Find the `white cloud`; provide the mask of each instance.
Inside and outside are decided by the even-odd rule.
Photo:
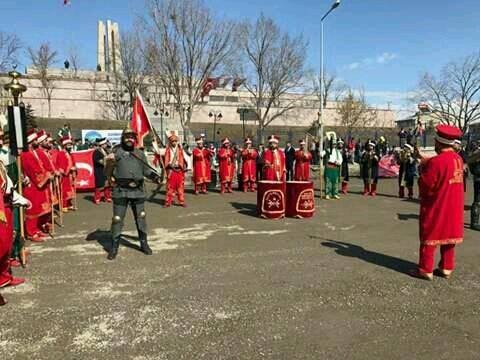
[[[345,67],[349,70],[355,70],[364,67],[366,67],[378,64],[379,65],[383,65],[389,63],[398,58],[398,56],[396,53],[384,52],[383,53],[375,57],[371,57],[365,58],[362,60],[358,62],[353,62]]]

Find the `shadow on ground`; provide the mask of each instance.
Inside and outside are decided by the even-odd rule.
[[[87,235],[86,240],[89,241],[97,241],[99,245],[103,247],[104,251],[108,253],[111,249],[112,239],[111,233],[109,230],[105,230],[97,229]],[[127,235],[122,234],[120,241],[120,245],[133,249],[140,251],[140,246],[129,241],[138,241],[138,238],[133,236]]]
[[[417,214],[405,214],[397,213],[397,216],[398,220],[404,221],[413,220],[419,220],[419,215]]]
[[[231,202],[232,207],[233,207],[238,210],[238,213],[241,214],[254,217],[258,217],[257,214],[257,208],[256,204],[249,203]]]
[[[416,264],[410,261],[368,250],[367,250],[360,246],[349,243],[332,240],[322,242],[323,246],[334,249],[337,254],[343,256],[357,258],[366,262],[392,270],[404,274],[409,275],[410,271],[416,268]]]

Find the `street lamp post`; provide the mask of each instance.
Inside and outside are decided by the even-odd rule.
[[[320,112],[318,120],[317,133],[317,137],[320,141],[319,148],[319,158],[323,157],[322,156],[323,150],[323,143],[324,139],[323,137],[324,115],[324,107],[323,105],[324,101],[323,96],[324,74],[324,21],[328,15],[340,5],[340,0],[336,0],[322,18],[320,23],[321,27],[321,36],[320,72],[320,82],[319,86],[320,92]],[[322,178],[323,163],[320,159],[320,175]]]
[[[237,111],[237,113],[239,113],[241,117],[243,133],[243,137],[244,139],[246,138],[245,129],[245,113],[246,115],[249,111],[249,109],[247,108],[238,108]]]
[[[164,116],[168,117],[169,116],[169,112],[162,106],[163,107],[158,110],[155,110],[154,115],[156,116],[160,115],[160,124],[161,130],[160,128],[161,134],[161,138],[162,144],[165,144],[164,134],[164,130],[163,121]]]
[[[210,111],[208,115],[211,119],[213,116],[214,120],[213,135],[213,143],[216,144],[216,125],[217,119],[220,120],[221,120],[223,116],[221,112],[219,111]]]

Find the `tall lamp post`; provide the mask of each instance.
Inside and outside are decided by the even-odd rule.
[[[16,66],[14,66],[14,70],[8,73],[9,77],[11,78],[11,82],[4,85],[4,89],[8,91],[12,94],[14,101],[13,105],[15,106],[19,106],[19,104],[18,100],[20,95],[27,90],[26,86],[20,83],[18,79],[22,76],[20,73],[16,71]]]
[[[237,111],[240,115],[242,123],[243,135],[244,140],[246,138],[245,129],[245,114],[249,113],[249,109],[247,108],[238,108]]]
[[[320,66],[320,82],[319,86],[320,92],[320,106],[319,123],[317,127],[317,137],[320,141],[319,148],[319,158],[321,158],[323,151],[323,141],[324,111],[324,107],[323,105],[324,101],[323,96],[324,74],[324,21],[330,13],[336,9],[340,4],[340,0],[336,0],[332,5],[328,11],[322,17],[320,22],[321,26],[321,43]],[[320,177],[322,178],[323,163],[320,159]],[[324,195],[320,194],[321,198]],[[323,191],[321,186],[321,192]]]
[[[163,145],[165,144],[164,134],[164,130],[163,121],[164,116],[167,117],[169,116],[169,112],[162,106],[159,110],[155,110],[154,115],[156,116],[160,115],[160,124],[161,130],[160,128],[161,133],[160,137]]]
[[[211,119],[213,116],[214,121],[213,134],[213,142],[216,146],[216,125],[217,119],[220,120],[221,120],[223,116],[221,112],[219,111],[210,111],[208,115]]]

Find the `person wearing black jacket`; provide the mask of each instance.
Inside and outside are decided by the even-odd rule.
[[[291,142],[287,142],[287,144],[284,151],[285,152],[286,170],[287,170],[286,175],[286,179],[287,181],[291,181],[293,180],[294,170],[295,152],[295,148],[292,146]]]

